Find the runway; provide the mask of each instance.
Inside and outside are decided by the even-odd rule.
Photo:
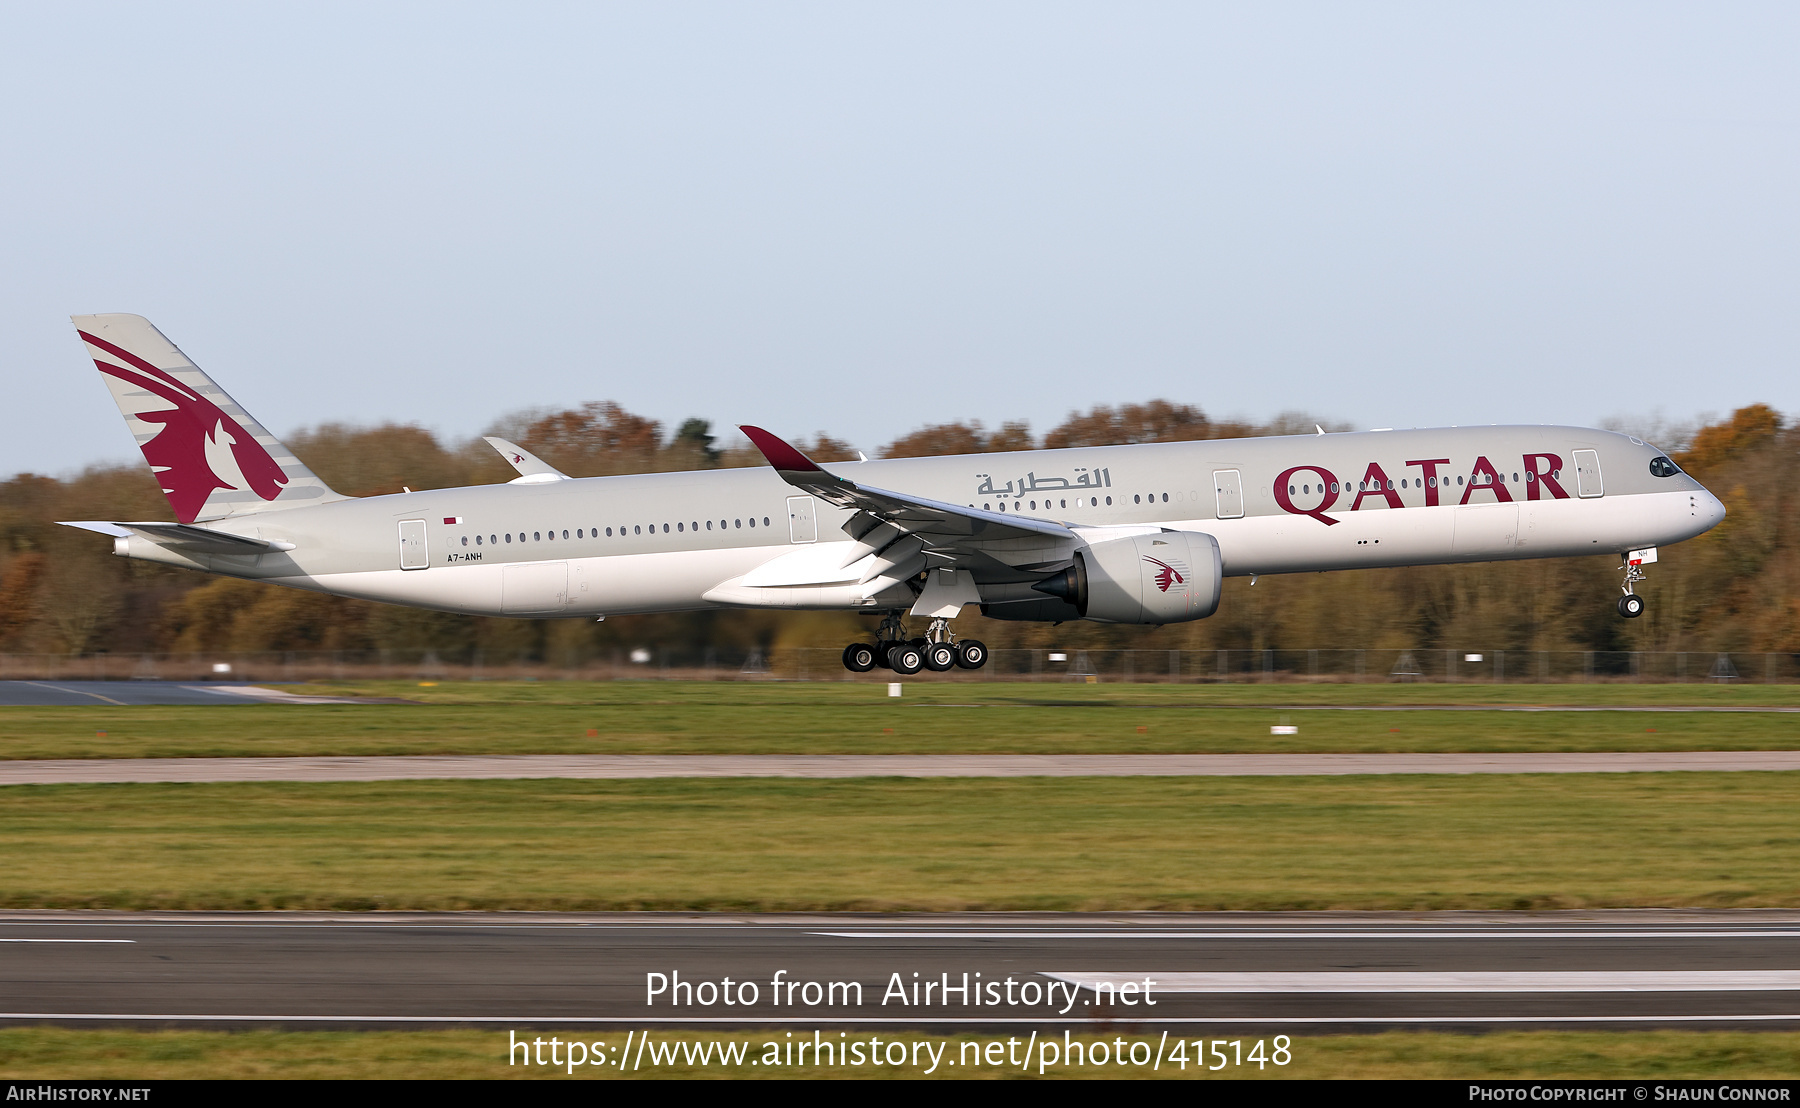
[[[611,914],[323,915],[133,915],[11,912],[0,916],[0,1022],[148,1026],[536,1027],[1043,1028],[1205,1027],[1266,1033],[1440,1027],[1697,1027],[1800,1028],[1800,913],[1624,911],[1579,913],[1009,914],[908,916]]]
[[[160,705],[191,706],[236,705],[259,703],[321,704],[382,703],[405,703],[394,699],[346,698],[302,695],[268,687],[238,683],[186,683],[162,681],[54,681],[0,680],[0,707],[131,706]]]
[[[273,781],[336,782],[454,779],[610,779],[752,777],[837,778],[865,777],[1280,776],[1391,774],[1464,774],[1800,771],[1800,751],[1493,753],[1304,753],[1176,755],[638,755],[326,756],[247,758],[81,759],[0,761],[0,785],[34,784]]]

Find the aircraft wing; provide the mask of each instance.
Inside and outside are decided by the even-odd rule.
[[[753,425],[740,427],[787,483],[833,505],[857,511],[843,528],[858,544],[851,561],[873,557],[861,576],[864,583],[884,584],[909,577],[926,568],[967,569],[978,582],[1034,581],[1066,561],[1077,540],[1073,531],[1061,523],[998,513],[862,485],[826,471],[779,437]]]
[[[169,522],[142,522],[62,521],[62,525],[88,530],[118,538],[140,535],[158,544],[196,553],[251,555],[295,549],[294,544],[267,540],[217,531],[205,527]]]

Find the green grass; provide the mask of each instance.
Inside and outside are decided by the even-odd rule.
[[[211,909],[686,909],[709,910],[1518,909],[1645,906],[1800,907],[1800,773],[1659,774],[1298,778],[740,779],[449,781],[340,784],[249,783],[15,786],[0,791],[0,854],[8,859],[0,906],[24,908]]]
[[[1502,686],[1298,685],[1284,686],[944,684],[916,681],[896,700],[870,682],[768,683],[653,682],[304,686],[302,690],[382,696],[406,694],[424,703],[400,704],[0,708],[0,759],[208,756],[535,753],[1177,753],[1285,751],[1554,751],[1784,749],[1800,746],[1800,714],[1764,712],[1518,711],[1379,710],[1430,705],[1609,707],[1660,705],[1782,706],[1800,703],[1800,690],[1785,686]],[[1269,725],[1284,721],[1300,726],[1297,736],[1270,736]],[[1367,711],[1327,710],[1330,705],[1375,706]]]
[[[925,1066],[884,1067],[671,1065],[634,1071],[603,1067],[576,1069],[507,1065],[509,1032],[465,1030],[411,1032],[139,1031],[0,1028],[0,1077],[11,1079],[486,1079],[531,1078],[555,1080],[653,1078],[920,1078]],[[1046,1078],[1348,1078],[1524,1079],[1577,1078],[1791,1080],[1800,1075],[1800,1033],[1661,1032],[1543,1032],[1460,1035],[1429,1033],[1292,1037],[1289,1065],[1210,1072],[1187,1066],[1048,1066]],[[746,1042],[748,1057],[761,1057],[768,1043],[788,1041],[782,1032],[655,1032],[652,1041]],[[931,1078],[1037,1078],[1038,1067],[939,1065]],[[881,1034],[884,1042],[945,1044],[941,1058],[973,1060],[975,1048],[963,1055],[963,1043],[987,1044],[994,1036],[940,1036]],[[616,1057],[626,1033],[532,1031],[531,1038],[574,1037]],[[1140,1054],[1174,1046],[1157,1036],[1080,1036],[1086,1044],[1101,1038],[1112,1052],[1121,1037],[1127,1050],[1141,1042]]]

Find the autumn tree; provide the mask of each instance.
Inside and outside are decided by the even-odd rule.
[[[1022,421],[1008,421],[990,435],[980,420],[928,425],[899,438],[882,450],[881,458],[920,457],[1034,449],[1034,444],[1028,425]]]
[[[1045,448],[1099,446],[1154,442],[1189,441],[1218,437],[1213,424],[1199,408],[1189,405],[1177,405],[1161,398],[1142,404],[1126,404],[1116,408],[1100,404],[1085,414],[1072,412],[1064,422],[1045,435]]]

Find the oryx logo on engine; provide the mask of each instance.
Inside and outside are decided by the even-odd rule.
[[[1186,567],[1167,562],[1145,555],[1142,559],[1161,568],[1154,579],[1159,591],[1167,593],[1176,586],[1185,586],[1186,580],[1184,571]]]

